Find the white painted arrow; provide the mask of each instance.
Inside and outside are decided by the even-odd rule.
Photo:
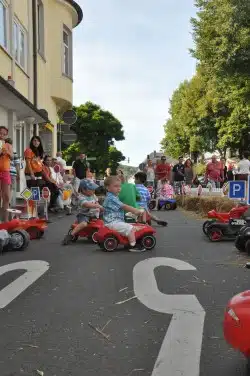
[[[165,266],[184,271],[192,271],[197,269],[188,263],[177,259],[160,257],[158,258],[152,258],[144,260],[135,265],[133,272],[134,289],[136,297],[146,306],[155,311],[168,314],[173,316],[163,342],[151,376],[199,376],[200,360],[204,323],[205,317],[205,312],[195,295],[168,295],[159,291],[155,277],[154,271],[156,267]]]
[[[1,290],[0,293],[0,309],[4,308],[12,301],[24,291],[39,278],[49,269],[49,265],[47,262],[38,260],[33,260],[29,261],[23,261],[5,265],[0,267],[0,276],[8,272],[16,270],[26,270],[26,272]]]

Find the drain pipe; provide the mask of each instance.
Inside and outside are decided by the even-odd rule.
[[[32,0],[32,14],[33,34],[33,103],[36,108],[37,108],[37,100],[38,96],[37,83],[37,0]],[[35,123],[33,126],[33,134],[37,136],[37,126]]]

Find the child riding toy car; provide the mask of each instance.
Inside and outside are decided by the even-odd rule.
[[[129,244],[128,238],[122,235],[116,231],[109,228],[105,226],[101,227],[96,236],[96,239],[101,249],[107,252],[111,252],[115,251],[120,244],[126,247],[130,245]],[[156,239],[154,235],[156,232],[152,227],[146,224],[136,223],[132,225],[136,228],[135,236],[137,244],[146,250],[151,250],[155,247],[156,243]]]
[[[30,241],[30,237],[28,233],[24,230],[22,229],[21,224],[19,219],[13,219],[10,221],[8,221],[0,224],[0,230],[6,230],[10,236],[10,238],[7,245],[6,244],[5,250],[16,250],[20,251],[26,249],[28,246]]]
[[[100,229],[100,228],[104,226],[104,222],[102,220],[92,218],[94,219],[91,219],[87,226],[84,228],[76,235],[72,238],[72,242],[76,242],[80,236],[81,239],[82,238],[86,238],[94,243],[97,243],[97,234]],[[76,223],[73,223],[68,233],[70,235],[75,227],[78,225],[78,222],[74,222]]]

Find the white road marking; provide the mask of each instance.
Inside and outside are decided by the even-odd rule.
[[[23,261],[5,265],[0,267],[0,276],[8,272],[16,270],[26,270],[26,272],[15,280],[5,287],[0,291],[0,309],[4,308],[9,304],[47,271],[49,269],[49,265],[47,262],[38,260],[33,260],[29,261]]]
[[[144,260],[136,264],[133,271],[134,291],[139,301],[149,308],[155,311],[168,314],[173,316],[163,342],[151,376],[199,376],[200,358],[205,316],[205,312],[195,295],[168,295],[159,291],[154,273],[154,269],[160,266],[165,266],[173,268],[177,270],[190,271],[196,270],[196,268],[188,263],[177,259],[160,257],[158,258],[152,258]]]

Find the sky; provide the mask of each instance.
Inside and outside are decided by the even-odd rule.
[[[76,0],[84,12],[84,20],[74,31],[74,105],[78,106],[87,101],[91,101],[99,105],[104,109],[110,111],[123,125],[125,137],[125,141],[117,142],[116,146],[130,161],[130,166],[136,166],[144,160],[148,154],[155,150],[160,151],[160,142],[164,135],[163,125],[168,117],[169,101],[173,92],[183,80],[191,78],[195,71],[195,61],[190,55],[188,49],[192,47],[192,41],[190,19],[195,13],[194,0]]]

